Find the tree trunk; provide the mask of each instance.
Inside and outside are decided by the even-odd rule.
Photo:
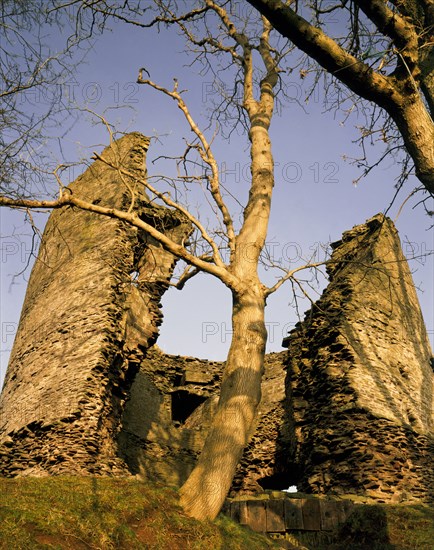
[[[233,292],[232,340],[223,376],[218,407],[201,455],[195,468],[180,491],[181,496],[180,501],[181,505],[188,514],[200,520],[215,518],[219,512],[230,488],[238,463],[254,429],[257,408],[261,397],[261,383],[267,334],[264,321],[265,298],[260,283],[256,281],[238,293]]]
[[[243,451],[253,433],[258,405],[261,398],[261,384],[267,335],[264,319],[266,289],[260,282],[257,271],[260,254],[264,247],[268,226],[274,182],[274,168],[270,139],[268,131],[274,109],[274,88],[278,82],[278,72],[269,42],[270,24],[264,18],[259,50],[266,73],[259,86],[261,99],[256,100],[254,96],[252,49],[245,36],[234,32],[232,26],[226,22],[226,12],[222,13],[217,9],[226,27],[243,51],[244,89],[244,108],[250,120],[249,138],[251,142],[251,168],[252,180],[242,226],[233,245],[230,264],[226,273],[232,277],[231,281],[220,278],[233,291],[232,340],[222,380],[219,403],[200,457],[190,476],[180,491],[180,504],[189,515],[198,519],[214,519],[220,511],[230,487]]]
[[[406,101],[402,106],[391,113],[401,133],[406,147],[414,162],[416,175],[424,185],[429,192],[434,193],[434,123],[421,97],[417,96]]]

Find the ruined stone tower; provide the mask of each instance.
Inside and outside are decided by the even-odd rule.
[[[289,349],[286,385],[288,413],[288,421],[293,431],[295,480],[300,490],[316,494],[349,493],[386,501],[434,500],[433,377],[432,353],[409,267],[401,249],[399,237],[392,221],[380,214],[343,234],[342,240],[332,245],[333,253],[328,265],[330,283],[322,296],[284,343]]]
[[[179,485],[187,478],[202,447],[217,402],[223,363],[166,355],[154,346],[161,321],[160,300],[172,274],[175,258],[145,234],[117,220],[65,206],[50,214],[30,281],[0,400],[0,475],[134,475]],[[231,492],[282,489],[295,483],[301,491],[316,494],[352,494],[384,501],[434,501],[433,436],[433,381],[432,354],[408,264],[402,253],[397,232],[390,220],[380,214],[347,232],[336,244],[328,267],[330,283],[319,300],[284,342],[289,351],[266,356],[265,371],[256,431],[241,460]],[[71,192],[88,201],[134,212],[179,243],[192,231],[180,214],[152,203],[140,182],[146,177],[145,159],[149,140],[136,132],[116,141],[102,153],[102,157],[136,175],[128,178],[98,159],[70,187]]]
[[[135,229],[119,221],[69,207],[54,210],[46,225],[37,261],[32,271],[0,401],[0,471],[2,475],[38,475],[58,473],[78,474],[127,472],[124,462],[119,458],[116,440],[123,405],[146,349],[155,342],[161,318],[159,302],[172,272],[174,257]],[[90,202],[122,209],[132,208],[140,215],[179,242],[189,233],[189,228],[175,212],[150,204],[140,180],[146,177],[145,162],[149,139],[136,132],[125,136],[103,151],[103,158],[134,173],[137,178],[128,178],[97,160],[69,188],[74,194]]]

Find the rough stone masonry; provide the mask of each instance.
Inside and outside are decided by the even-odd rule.
[[[384,502],[434,502],[433,376],[432,354],[409,267],[401,249],[399,237],[393,223],[381,214],[343,234],[342,240],[333,244],[333,254],[327,266],[330,282],[320,299],[283,343],[290,351],[267,355],[256,431],[242,458],[230,493],[257,493],[267,489],[284,489],[293,484],[306,494],[351,495]],[[142,476],[175,484],[183,483],[192,468],[205,439],[212,414],[217,402],[222,364],[163,354],[159,349],[151,349],[142,364],[123,417],[121,440],[131,471]]]
[[[186,480],[194,465],[205,440],[210,423],[218,401],[218,394],[224,363],[165,354],[155,346],[149,350],[132,387],[130,400],[126,403],[119,440],[121,451],[132,473],[146,479],[151,479],[179,486]],[[287,488],[286,480],[289,468],[290,448],[289,434],[284,418],[285,389],[284,384],[285,373],[284,366],[285,352],[267,354],[265,358],[265,369],[262,386],[262,399],[258,413],[257,427],[252,439],[245,451],[233,482],[232,493],[256,493],[271,487],[270,483],[278,483],[280,488]]]
[[[313,494],[355,494],[385,501],[434,501],[433,374],[432,353],[409,267],[401,249],[399,236],[391,220],[378,214],[366,222],[343,234],[342,239],[332,245],[333,253],[328,265],[329,284],[321,297],[284,343],[288,348],[286,390],[287,418],[295,444],[293,463],[299,489]]]
[[[175,259],[147,236],[118,221],[67,207],[51,213],[30,280],[0,402],[0,476],[70,474],[89,475],[134,475],[178,485],[186,479],[202,447],[218,396],[223,363],[165,354],[154,346],[162,316],[159,302],[171,276]],[[328,268],[331,284],[284,343],[290,351],[266,355],[263,394],[254,437],[245,451],[233,483],[232,494],[285,488],[294,483],[299,489],[312,494],[351,494],[384,501],[433,501],[433,379],[431,351],[410,272],[392,222],[380,215],[344,234],[334,249]],[[102,155],[137,175],[132,181],[122,179],[118,172],[97,161],[69,187],[86,200],[121,208],[132,207],[145,219],[179,242],[189,234],[191,228],[173,211],[151,204],[139,181],[146,177],[145,159],[149,140],[137,132],[115,141]]]
[[[145,351],[156,339],[161,318],[159,302],[172,273],[175,258],[138,230],[115,219],[96,215],[69,206],[53,211],[47,223],[36,262],[32,271],[0,401],[0,471],[2,475],[91,474],[127,473],[128,469],[118,453],[116,439],[123,407]],[[189,234],[191,228],[175,212],[151,204],[140,181],[146,177],[146,153],[150,140],[139,133],[132,133],[113,143],[101,153],[105,159],[132,172],[136,177],[128,178],[98,159],[69,188],[71,192],[90,202],[121,209],[133,208],[139,215],[179,242]]]

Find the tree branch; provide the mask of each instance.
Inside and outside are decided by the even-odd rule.
[[[246,0],[266,16],[276,30],[289,39],[299,48],[313,58],[325,69],[345,84],[353,91],[366,99],[375,101],[383,107],[388,104],[393,96],[397,99],[397,91],[391,78],[377,73],[366,64],[347,52],[319,28],[312,25],[283,2],[279,0]]]
[[[144,231],[160,243],[169,252],[198,269],[213,275],[220,279],[224,284],[230,288],[235,288],[238,283],[237,279],[224,267],[214,265],[214,264],[199,258],[188,252],[185,247],[174,242],[163,233],[151,225],[144,221],[135,212],[127,212],[114,208],[105,207],[87,202],[73,195],[69,189],[66,187],[58,199],[51,201],[44,201],[21,199],[12,199],[4,196],[0,196],[0,207],[5,206],[16,208],[45,209],[54,209],[66,206],[74,206],[86,211],[102,215],[123,221]]]
[[[319,267],[325,264],[327,262],[318,262],[316,263],[308,264],[295,268],[292,270],[287,271],[287,273],[282,277],[271,287],[266,287],[265,292],[265,296],[267,297],[276,291],[286,282],[291,279],[294,279],[294,274],[302,270],[307,269]]]
[[[105,2],[76,0],[72,0],[51,8],[48,13],[64,9],[77,4],[81,4],[80,9],[85,9],[89,8],[93,13],[97,13],[101,15],[105,18],[111,17],[119,20],[125,23],[142,28],[148,28],[159,25],[161,23],[177,23],[194,19],[204,14],[209,9],[206,7],[194,9],[177,17],[157,16],[148,23],[144,23],[136,19],[132,19],[123,14],[125,9],[129,12],[128,2],[124,2],[122,6],[117,7],[108,6]],[[168,10],[164,4],[158,1],[158,7],[163,11],[167,12]],[[130,10],[134,12],[135,9]]]
[[[213,259],[215,264],[221,267],[225,265],[222,259],[217,246],[204,227],[196,217],[192,215],[189,211],[174,201],[164,193],[161,193],[145,180],[139,178],[131,172],[125,169],[115,165],[98,154],[94,152],[94,158],[101,161],[108,166],[117,171],[122,178],[122,175],[132,178],[142,185],[154,195],[163,201],[168,206],[175,209],[183,214],[200,232],[205,241],[210,245],[213,251]],[[123,178],[122,180],[127,186],[134,197],[133,191]],[[129,212],[133,211],[131,205],[128,211]]]
[[[188,265],[176,283],[169,283],[169,285],[174,287],[178,290],[182,290],[185,286],[186,282],[201,272],[202,271],[197,268],[193,268],[189,265]]]
[[[211,167],[211,177],[209,178],[210,192],[222,216],[227,231],[229,248],[232,254],[235,246],[235,235],[232,217],[224,201],[220,191],[220,182],[218,165],[215,159],[210,146],[204,134],[199,128],[190,113],[188,108],[177,89],[177,82],[175,79],[175,86],[172,92],[148,79],[143,78],[143,69],[140,69],[137,83],[147,85],[159,91],[172,98],[177,103],[178,107],[183,113],[191,129],[200,141],[201,145],[198,149],[200,155],[203,161]]]
[[[391,39],[398,50],[401,58],[413,78],[417,77],[419,72],[418,65],[418,37],[414,26],[406,19],[399,15],[398,11],[392,11],[383,0],[355,0],[355,2],[367,16],[376,26],[381,33]],[[407,74],[407,69],[404,73]]]
[[[269,112],[270,108],[273,109],[274,105],[274,94],[273,90],[278,81],[278,68],[275,61],[271,55],[269,38],[272,27],[269,21],[262,15],[263,31],[260,40],[259,52],[263,61],[266,71],[265,77],[261,80],[260,87],[261,91],[260,104],[265,108],[265,112]],[[269,115],[270,121],[272,116],[272,109]]]

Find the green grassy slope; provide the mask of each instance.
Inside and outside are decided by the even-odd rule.
[[[245,549],[254,550],[274,547],[272,542],[222,517],[215,522],[199,522],[185,516],[176,503],[177,496],[174,490],[160,486],[127,479],[46,477],[42,478],[0,479],[0,548],[9,550],[47,548],[70,549],[166,549],[170,550],[199,549]]]
[[[289,541],[272,541],[221,516],[214,522],[199,522],[185,516],[177,504],[176,490],[158,485],[127,479],[79,477],[48,477],[44,478],[0,479],[0,549],[11,550],[52,548],[65,550],[96,549],[105,550],[112,549],[187,550],[191,549],[222,550],[251,550],[282,547],[293,548]],[[365,506],[361,505],[337,533],[331,533],[322,538],[305,532],[290,538],[295,546],[312,550],[426,550],[434,548],[434,529],[433,512],[426,507],[408,506]]]

